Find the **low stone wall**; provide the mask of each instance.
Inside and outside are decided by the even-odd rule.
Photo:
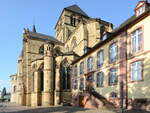
[[[130,99],[132,98],[128,99],[128,109],[140,109],[150,111],[150,99],[145,99],[147,98],[143,99]]]

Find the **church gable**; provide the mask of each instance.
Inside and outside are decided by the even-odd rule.
[[[87,17],[89,16],[81,9],[80,8],[80,7],[76,5],[71,5],[73,6],[66,7],[65,10],[68,10],[75,13],[79,13],[77,14]]]
[[[74,14],[86,17],[86,18],[90,18],[89,17],[80,7],[76,5],[74,5],[64,8],[59,18],[55,27],[56,30],[56,28],[59,23],[60,20],[61,22],[61,18],[62,20],[64,15],[65,17],[64,12],[67,11],[72,12]]]
[[[57,39],[63,43],[65,43],[74,30],[83,19],[89,19],[88,15],[83,11],[76,5],[73,5],[65,8],[64,9],[61,14],[61,16],[60,16],[55,28],[56,30],[56,39]]]

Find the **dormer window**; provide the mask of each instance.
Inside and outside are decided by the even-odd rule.
[[[140,14],[144,13],[145,9],[143,5],[142,7],[137,10],[136,12],[137,16],[142,15]]]
[[[91,48],[86,46],[84,48],[84,54],[86,54]]]
[[[107,39],[107,34],[104,34],[104,36],[102,38],[103,41]]]
[[[144,13],[147,6],[148,6],[148,2],[146,1],[140,1],[136,7],[135,9],[136,15],[137,16],[138,16]]]
[[[104,32],[101,39],[103,41],[107,39],[111,34],[110,32]]]

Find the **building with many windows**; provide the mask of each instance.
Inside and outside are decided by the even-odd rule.
[[[89,49],[96,45],[101,39],[100,38],[103,32],[112,32],[112,24],[103,20],[95,18],[91,18],[76,5],[73,5],[68,7],[64,8],[61,14],[55,27],[56,33],[56,38],[43,34],[37,32],[34,24],[32,31],[24,28],[23,39],[23,48],[21,53],[18,59],[18,70],[17,74],[11,76],[11,101],[22,105],[31,106],[40,106],[56,105],[70,103],[72,98],[71,73],[72,67],[71,65],[73,61],[83,55],[85,50]],[[84,84],[82,84],[81,89],[84,89]],[[81,67],[85,66],[81,63]],[[83,69],[82,72],[83,74]]]
[[[32,30],[24,29],[23,38],[23,48],[18,60],[18,70],[17,74],[11,76],[11,84],[12,88],[11,93],[11,101],[22,105],[33,106],[44,106],[64,104],[69,103],[76,106],[89,107],[106,107],[119,106],[120,97],[120,92],[123,92],[123,99],[124,107],[128,108],[135,107],[141,107],[146,108],[150,102],[150,92],[149,88],[150,84],[149,73],[150,61],[149,63],[150,53],[149,39],[150,13],[150,4],[146,1],[140,1],[135,8],[135,14],[114,30],[112,23],[96,18],[91,18],[76,5],[71,6],[64,8],[55,27],[56,33],[56,38],[43,34],[37,32],[34,25]],[[123,87],[120,91],[120,84],[123,80]]]
[[[72,96],[72,102],[74,105],[78,105],[86,107],[103,107],[106,103],[102,102],[103,99],[106,99],[108,103],[112,103],[119,108],[121,96],[120,93],[121,91],[123,94],[123,102],[125,108],[131,108],[135,107],[148,108],[150,105],[150,81],[149,77],[150,71],[149,72],[150,64],[150,48],[149,44],[150,38],[149,40],[150,34],[149,30],[150,28],[150,4],[146,1],[140,1],[137,5],[135,9],[135,15],[134,15],[124,22],[118,27],[110,32],[106,32],[99,38],[101,39],[95,46],[91,48],[87,51],[85,51],[85,54],[81,56],[77,59],[73,61],[72,66]],[[123,88],[121,89],[120,83],[123,82]]]

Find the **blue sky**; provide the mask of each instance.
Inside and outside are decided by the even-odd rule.
[[[17,58],[19,55],[21,51],[22,47],[22,36],[24,26],[25,28],[29,27],[31,29],[33,24],[37,25],[36,26],[37,32],[43,33],[49,35],[55,36],[55,30],[54,28],[61,13],[64,7],[70,6],[71,5],[76,4],[91,17],[96,18],[96,17],[113,23],[115,28],[116,27],[118,26],[127,19],[134,14],[134,9],[137,4],[139,0],[0,0],[0,89],[1,91],[3,87],[6,87],[9,92],[10,90],[10,80],[9,76],[12,74],[17,73]]]

